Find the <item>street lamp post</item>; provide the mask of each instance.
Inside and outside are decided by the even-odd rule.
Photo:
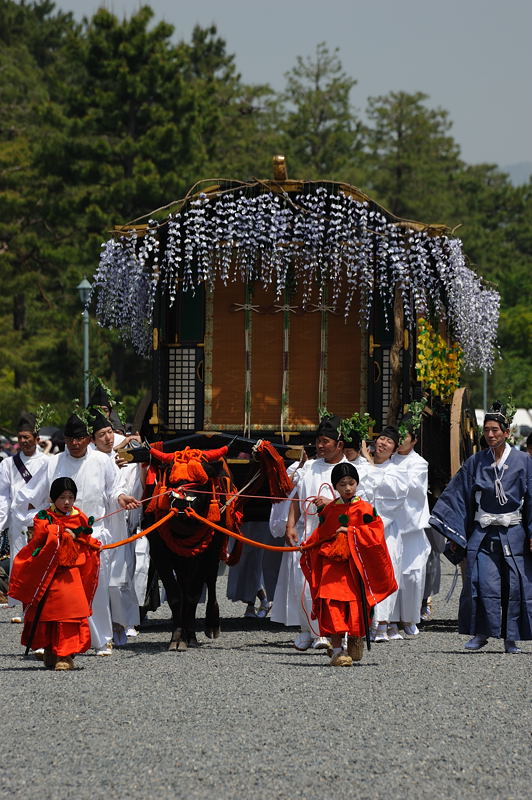
[[[84,404],[87,408],[89,401],[89,310],[92,287],[89,281],[84,277],[77,287],[83,308],[82,316],[83,326],[83,373],[84,395]]]

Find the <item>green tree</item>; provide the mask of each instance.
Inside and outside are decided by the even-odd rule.
[[[254,173],[259,149],[268,128],[260,105],[268,105],[269,87],[244,87],[215,28],[195,28],[191,42],[172,42],[173,28],[165,23],[152,25],[153,12],[146,6],[124,21],[102,9],[80,27],[74,25],[70,15],[56,14],[52,3],[19,4],[0,0],[0,19],[8,23],[1,30],[9,45],[1,53],[0,98],[4,112],[0,124],[0,166],[2,185],[0,268],[6,295],[14,308],[0,316],[0,339],[5,353],[0,380],[3,397],[2,420],[8,424],[22,405],[30,406],[43,399],[57,403],[63,411],[80,391],[81,330],[79,301],[74,288],[85,273],[89,278],[97,264],[100,245],[111,227],[182,196],[192,183],[231,165],[231,153],[239,150],[239,167]],[[133,399],[150,380],[149,367],[123,348],[116,334],[91,326],[91,369]]]
[[[431,109],[425,104],[429,97],[422,93],[392,92],[384,96],[369,98],[367,109],[368,124],[365,128],[364,137],[367,156],[366,188],[368,192],[398,216],[430,222],[446,221],[452,211],[455,180],[462,166],[459,156],[459,149],[454,140],[449,134],[451,123],[448,113],[441,109]]]
[[[33,143],[44,134],[37,120],[37,109],[48,100],[55,70],[66,39],[76,31],[70,14],[56,13],[52,2],[18,3],[2,0],[0,4],[0,167],[0,274],[5,302],[0,317],[0,340],[3,356],[0,371],[0,390],[2,394],[2,423],[11,424],[21,408],[35,405],[39,399],[41,367],[39,347],[47,338],[45,317],[52,307],[48,263],[43,238],[47,233],[43,221],[40,182],[33,156]],[[53,335],[52,349],[60,344],[61,335]],[[55,386],[48,399],[54,400],[58,395]],[[64,330],[66,326],[59,324],[57,331]]]
[[[338,48],[331,52],[325,43],[319,43],[313,56],[305,58],[298,56],[295,67],[286,74],[286,89],[280,96],[279,127],[282,136],[280,142],[289,159],[289,170],[292,177],[311,179],[332,179],[353,181],[359,172],[360,142],[358,122],[351,104],[351,92],[357,81],[345,73],[338,55]]]
[[[530,353],[532,349],[532,292],[530,280],[532,269],[532,181],[523,186],[514,187],[507,176],[493,165],[467,166],[462,172],[458,184],[456,213],[464,220],[458,233],[463,237],[465,251],[472,261],[475,270],[496,285],[501,295],[501,312],[498,339],[500,347],[500,358],[496,360],[493,373],[489,378],[489,398],[512,395],[518,406],[532,408],[532,366],[530,362]],[[481,405],[482,391],[482,375],[466,375],[473,389],[477,404]]]

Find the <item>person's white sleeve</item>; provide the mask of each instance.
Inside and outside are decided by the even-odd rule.
[[[408,493],[408,474],[404,471],[399,470],[396,465],[391,465],[384,469],[373,465],[368,465],[364,472],[364,477],[361,481],[361,491],[365,492],[367,496],[372,498],[370,502],[377,504],[380,501],[385,501],[387,506],[390,511],[401,506],[405,499]]]
[[[23,526],[27,527],[32,525],[35,514],[40,510],[46,508],[49,502],[50,475],[55,467],[55,462],[52,463],[53,456],[43,462],[27,484],[17,492],[15,517]]]
[[[126,481],[126,476],[122,474],[122,470],[116,468],[116,466],[110,459],[106,459],[104,464],[105,484],[105,492],[110,507],[119,508],[118,498],[123,494],[128,494],[125,487]]]
[[[414,462],[408,466],[407,470],[408,488],[409,500],[414,503],[423,505],[427,496],[428,486],[428,468],[427,464],[420,460]]]
[[[7,527],[12,498],[11,489],[11,481],[9,471],[7,464],[8,459],[4,459],[0,464],[0,531],[3,531]]]

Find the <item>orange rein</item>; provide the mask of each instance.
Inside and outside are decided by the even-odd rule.
[[[269,545],[259,542],[253,540],[236,533],[216,524],[202,517],[190,507],[185,509],[185,514],[196,519],[209,526],[221,532],[238,540],[256,547],[272,551],[281,552],[292,552],[310,549],[313,545],[310,548],[304,544],[296,546],[287,546],[285,547]]]
[[[186,508],[185,514],[196,519],[209,527],[217,530],[233,538],[255,547],[278,552],[300,552],[304,550],[311,549],[314,545],[309,546],[304,543],[297,546],[285,546],[285,547],[269,545],[250,539],[216,524],[210,520],[202,517],[190,508]],[[99,546],[88,542],[82,542],[86,545],[98,550],[103,550],[112,549],[132,542],[150,533],[166,522],[173,516],[178,513],[177,509],[172,509],[168,514],[149,527],[132,536],[117,542]]]
[[[81,540],[83,544],[86,544],[94,549],[101,550],[113,549],[120,546],[127,544],[145,536],[173,517],[177,513],[177,509],[173,509],[165,516],[152,525],[136,534],[120,541],[99,546],[94,544],[91,542],[85,542]]]

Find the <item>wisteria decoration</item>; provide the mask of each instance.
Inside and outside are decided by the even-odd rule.
[[[347,318],[358,292],[360,325],[367,326],[374,302],[380,302],[388,315],[397,287],[402,295],[406,326],[412,328],[417,317],[431,315],[446,320],[451,335],[462,347],[466,369],[491,369],[494,361],[499,310],[499,294],[486,286],[466,264],[460,240],[403,223],[387,216],[383,209],[371,202],[359,200],[335,187],[308,185],[297,194],[262,190],[252,193],[240,187],[215,194],[199,193],[163,222],[149,221],[142,233],[133,230],[103,244],[99,266],[95,275],[98,323],[119,330],[141,355],[150,353],[153,304],[158,289],[172,306],[179,288],[192,292],[202,283],[212,290],[218,278],[225,284],[239,280],[273,288],[280,301],[290,280],[302,288],[302,306],[324,302],[324,288],[328,282],[332,289],[327,302],[337,309],[342,306]]]

